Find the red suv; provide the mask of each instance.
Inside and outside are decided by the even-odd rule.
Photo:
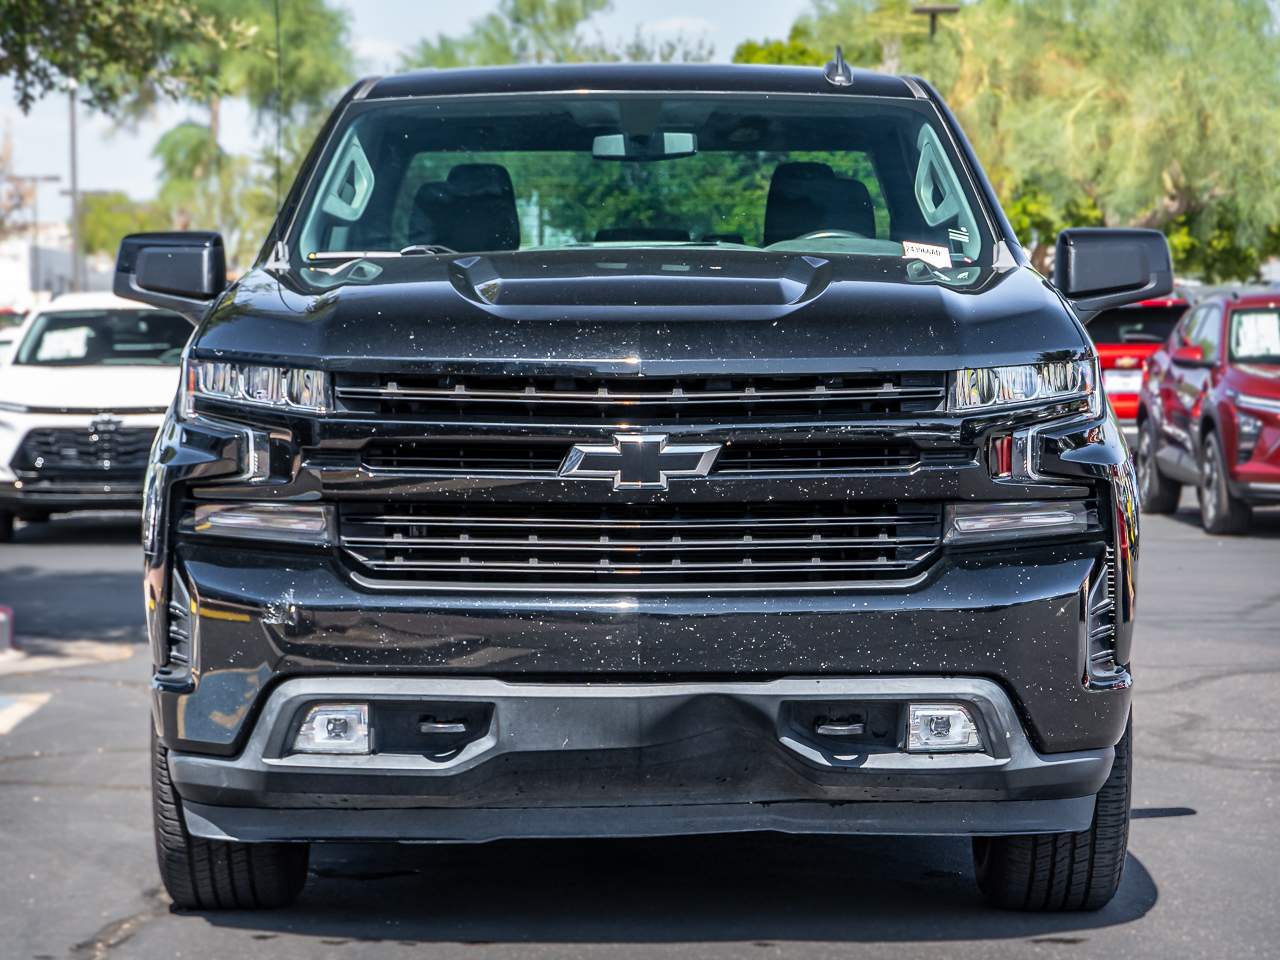
[[[1148,299],[1132,305],[1105,310],[1089,322],[1088,331],[1095,343],[1102,374],[1105,392],[1131,446],[1136,446],[1139,397],[1145,367],[1148,360],[1167,340],[1175,325],[1186,311],[1189,301],[1176,295],[1166,298]]]
[[[1137,412],[1139,439],[1136,463],[1143,510],[1165,514],[1176,509],[1182,484],[1197,486],[1203,527],[1212,534],[1240,533],[1248,526],[1252,504],[1280,503],[1280,293],[1217,297],[1196,306],[1181,319],[1167,340],[1148,360]]]

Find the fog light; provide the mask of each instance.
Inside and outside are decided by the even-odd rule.
[[[967,708],[959,704],[910,704],[908,712],[907,737],[907,752],[977,751],[983,749],[977,728]]]
[[[185,517],[182,529],[186,532],[207,535],[268,540],[317,545],[326,545],[329,540],[329,512],[327,506],[318,504],[264,503],[217,503],[199,504]]]
[[[950,544],[980,543],[995,540],[1021,539],[1085,533],[1089,526],[1089,511],[1084,501],[1056,501],[968,502],[947,505],[947,528],[943,539]]]
[[[304,753],[367,754],[371,752],[371,735],[368,720],[368,704],[335,704],[312,705],[303,721],[293,744],[294,751]]]

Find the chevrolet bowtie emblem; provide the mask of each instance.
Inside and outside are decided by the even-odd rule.
[[[702,477],[707,475],[721,449],[721,444],[669,444],[667,434],[617,434],[610,445],[577,444],[572,448],[560,466],[560,477],[612,480],[614,489],[667,489],[669,477]]]

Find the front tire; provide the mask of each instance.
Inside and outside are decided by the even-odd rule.
[[[1226,462],[1220,439],[1215,432],[1209,432],[1205,439],[1201,468],[1201,479],[1198,490],[1202,526],[1208,533],[1218,535],[1237,535],[1246,531],[1251,521],[1251,509],[1248,504],[1232,495],[1229,488]]]
[[[1004,909],[1027,911],[1094,911],[1110,903],[1120,884],[1126,856],[1131,794],[1132,752],[1131,724],[1116,747],[1112,770],[1096,798],[1093,822],[1086,831],[1067,833],[974,838],[973,849],[977,882],[988,903]]]
[[[309,853],[309,845],[274,843],[252,844],[196,838],[187,831],[180,803],[171,781],[167,763],[167,749],[152,732],[152,770],[153,822],[159,870],[166,889],[178,909],[204,910],[273,908],[287,905],[299,895],[306,881]]]
[[[1156,514],[1168,514],[1176,512],[1181,495],[1181,485],[1161,474],[1156,457],[1157,435],[1154,423],[1149,417],[1141,425],[1135,462],[1141,509],[1145,512]]]
[[[11,542],[14,531],[14,513],[7,511],[0,511],[0,543]]]

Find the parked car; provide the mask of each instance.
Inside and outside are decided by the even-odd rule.
[[[479,841],[505,837],[634,836],[749,830],[973,836],[978,884],[994,904],[1017,909],[1092,910],[1112,899],[1125,861],[1131,771],[1130,692],[1138,510],[1128,450],[1105,404],[1096,354],[1079,317],[1169,293],[1173,278],[1165,238],[1149,230],[1069,230],[1059,238],[1054,287],[1030,268],[990,185],[945,104],[924,80],[852,71],[838,58],[824,69],[693,65],[561,66],[429,71],[360,82],[341,100],[304,164],[254,267],[224,291],[222,239],[212,233],[134,235],[119,250],[116,291],[196,319],[179,402],[166,417],[148,469],[144,517],[145,593],[153,672],[155,834],[165,886],[178,907],[278,906],[303,887],[311,841]]]
[[[0,363],[4,360],[8,354],[15,338],[17,329],[21,326],[24,315],[10,308],[0,308]]]
[[[1182,295],[1173,295],[1106,310],[1090,321],[1088,330],[1096,346],[1106,394],[1131,447],[1136,447],[1138,399],[1147,360],[1165,342],[1178,320],[1186,311],[1189,302]]]
[[[1239,534],[1249,527],[1252,506],[1280,502],[1280,296],[1273,292],[1243,296],[1218,296],[1199,304],[1182,319],[1159,350],[1149,358],[1138,410],[1139,438],[1137,465],[1143,508],[1154,513],[1170,513],[1177,508],[1183,484],[1196,486],[1202,524],[1210,534]]]
[[[76,510],[139,509],[148,452],[166,408],[177,392],[180,355],[193,327],[185,317],[106,294],[65,294],[35,312],[19,327],[0,375],[0,542],[11,539],[15,517],[30,522],[45,520],[53,513]]]

